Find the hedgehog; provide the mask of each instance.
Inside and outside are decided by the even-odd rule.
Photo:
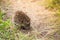
[[[14,17],[14,23],[18,29],[25,30],[29,30],[30,28],[30,19],[25,13],[21,11],[17,11]]]

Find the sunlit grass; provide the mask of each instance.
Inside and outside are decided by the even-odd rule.
[[[8,19],[5,21],[3,20],[4,14],[0,9],[0,40],[35,40],[35,37],[32,35],[30,38],[28,35],[21,32],[16,29],[17,28],[12,29],[9,27],[13,27],[10,25],[12,25],[11,21]]]

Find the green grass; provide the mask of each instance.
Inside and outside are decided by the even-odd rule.
[[[46,0],[45,2],[47,7],[50,8],[55,8],[59,9],[60,7],[60,0]]]
[[[35,39],[33,35],[30,37],[28,35],[21,32],[16,29],[17,28],[12,29],[9,27],[12,27],[12,23],[8,18],[5,22],[3,19],[3,18],[5,14],[0,10],[0,40],[34,40],[32,39],[36,40]]]

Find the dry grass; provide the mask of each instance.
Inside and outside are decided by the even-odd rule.
[[[60,9],[59,8],[60,7],[59,4],[58,5],[56,5],[58,2],[54,4],[54,3],[52,4],[52,2],[54,2],[53,0],[43,0],[41,1],[41,0],[37,0],[35,1],[33,0],[33,1],[30,1],[30,0],[27,1],[27,0],[24,1],[24,0],[22,1],[22,0],[18,0],[17,2],[16,0],[10,0],[11,4],[9,3],[9,5],[8,4],[6,0],[6,3],[4,5],[1,5],[2,9],[5,10],[5,12],[8,12],[8,15],[10,15],[11,12],[12,15],[11,16],[13,16],[14,14],[17,10],[22,10],[23,12],[25,12],[26,15],[28,15],[30,18],[31,19],[31,25],[33,29],[33,31],[31,31],[31,33],[29,32],[27,34],[21,33],[20,31],[17,30],[17,29],[10,30],[12,31],[12,33],[9,32],[8,33],[6,32],[7,34],[9,34],[9,35],[12,34],[12,37],[9,37],[9,38],[13,38],[12,40],[28,40],[29,39],[29,40],[59,40],[60,39],[60,36],[59,35],[60,35],[60,32],[59,31],[60,31],[59,29],[60,29]],[[5,37],[4,39],[1,39],[1,40],[4,40],[6,38],[6,36]],[[8,8],[8,10],[7,11],[5,9],[7,9]],[[11,39],[7,39],[7,40],[11,40]],[[7,6],[5,6],[6,4]],[[14,20],[14,18],[12,20]],[[30,37],[27,37],[30,36]],[[2,3],[2,4],[4,4]],[[20,4],[18,5],[18,4]],[[6,7],[8,7],[6,8]],[[48,8],[46,9],[46,8]],[[12,11],[14,11],[12,12]],[[56,0],[55,0],[56,1]],[[9,5],[10,5],[10,6]],[[5,8],[5,9],[4,8]],[[9,33],[10,33],[10,34]],[[5,34],[6,35],[6,34]],[[14,35],[13,35],[14,34]],[[32,35],[33,35],[33,36]],[[4,37],[4,36],[3,37]]]

